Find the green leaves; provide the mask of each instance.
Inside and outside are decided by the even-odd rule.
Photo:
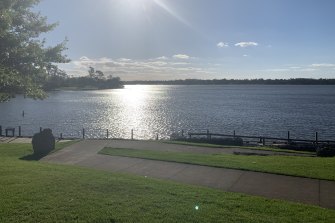
[[[38,0],[1,0],[0,3],[0,102],[8,100],[16,94],[24,94],[29,97],[43,99],[46,95],[41,86],[45,81],[49,73],[47,69],[51,66],[56,67],[55,63],[64,63],[69,62],[68,58],[62,54],[66,47],[66,40],[63,42],[53,47],[45,47],[45,41],[38,38],[41,34],[53,30],[57,24],[47,24],[47,18],[38,13],[31,11],[32,7],[40,2]]]

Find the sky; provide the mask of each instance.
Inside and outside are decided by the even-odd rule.
[[[287,78],[335,78],[335,25],[335,1],[331,0],[93,0],[42,0],[35,10],[48,17],[49,23],[58,22],[57,28],[42,37],[47,39],[47,44],[52,46],[68,38],[66,53],[72,61],[59,66],[70,75],[77,76],[87,75],[89,66],[102,71],[107,75],[119,76],[123,80],[165,80],[195,78],[202,79],[245,79],[264,78],[268,79]]]

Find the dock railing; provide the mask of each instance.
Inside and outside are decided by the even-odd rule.
[[[285,143],[289,144],[294,142],[299,143],[326,144],[334,144],[335,140],[320,140],[318,131],[314,133],[314,139],[310,139],[292,138],[290,131],[287,131],[287,137],[256,136],[241,134],[243,135],[236,134],[236,130],[232,131],[231,130],[232,134],[227,134],[211,132],[209,129],[182,129],[174,133],[170,136],[166,134],[162,134],[158,131],[150,133],[144,131],[140,129],[131,129],[122,133],[121,136],[113,133],[112,129],[105,129],[83,128],[80,130],[65,133],[60,131],[52,131],[56,138],[61,139],[111,139],[150,140],[162,140],[171,139],[172,135],[175,135],[181,139],[204,139],[208,141],[211,141],[215,139],[221,139],[225,137],[234,139],[238,138],[242,138],[246,142],[253,141],[264,145],[267,144],[274,144],[274,141],[279,142]],[[30,131],[31,135],[23,134],[23,130],[22,126],[4,128],[4,127],[0,125],[0,136],[3,137],[7,135],[5,130],[14,129],[13,134],[16,133],[15,137],[32,137],[33,133],[38,132],[38,128],[34,131]],[[41,131],[44,129],[40,126],[39,131]]]

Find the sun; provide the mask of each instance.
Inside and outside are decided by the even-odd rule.
[[[124,3],[126,7],[128,7],[129,10],[136,11],[146,11],[151,10],[151,9],[154,5],[155,4],[155,0],[123,0]]]

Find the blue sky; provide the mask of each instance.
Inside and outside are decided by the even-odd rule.
[[[59,22],[59,26],[53,31],[45,36],[49,45],[59,44],[66,36],[69,40],[67,53],[73,62],[60,66],[72,75],[86,75],[89,65],[108,73],[118,76],[125,80],[149,80],[194,78],[207,79],[236,78],[296,78],[300,77],[317,78],[335,78],[335,46],[334,41],[335,1],[331,0],[94,0],[43,0],[36,8],[52,22]]]

